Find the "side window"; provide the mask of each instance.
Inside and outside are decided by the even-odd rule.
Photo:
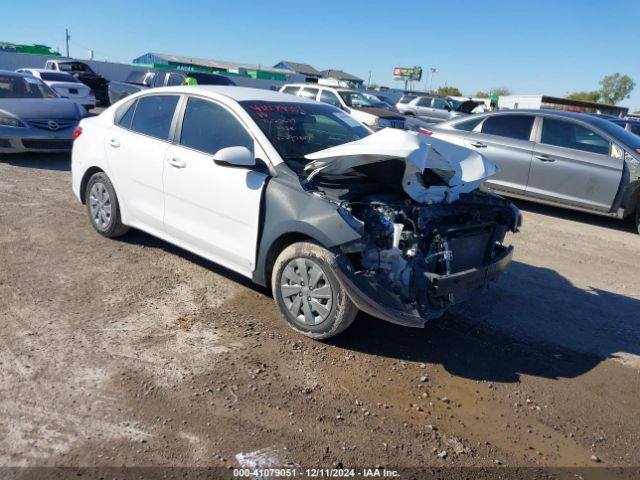
[[[120,117],[116,119],[116,124],[124,128],[131,129],[132,123],[133,118],[138,101],[137,101],[131,102],[127,108],[126,104],[123,109],[118,111],[115,115]]]
[[[421,97],[418,102],[418,106],[425,107],[431,107],[432,102],[432,98],[428,97]]]
[[[571,122],[550,118],[544,118],[542,129],[541,143],[545,144],[574,149],[605,155],[609,155],[609,141],[587,128]]]
[[[455,129],[466,131],[472,131],[482,120],[482,118],[474,118],[472,119],[457,123],[451,126]]]
[[[288,86],[284,88],[282,92],[283,93],[293,94],[294,95],[298,93],[299,87],[293,86]]]
[[[167,86],[177,86],[182,85],[185,79],[186,78],[182,75],[177,73],[170,73],[169,76],[167,83]]]
[[[637,135],[640,135],[640,124],[629,124],[630,130],[633,133]]]
[[[155,77],[153,81],[153,86],[156,87],[160,87],[164,86],[164,81],[166,74],[167,76],[166,72],[159,72],[155,74]]]
[[[179,98],[177,95],[150,95],[138,99],[131,126],[132,130],[147,135],[163,140],[167,140],[176,106]]]
[[[317,96],[319,90],[316,88],[310,88],[306,87],[304,88],[303,88],[299,95],[305,98],[312,99],[310,100],[315,100]]]
[[[337,95],[330,91],[326,90],[322,90],[321,93],[320,97],[320,101],[337,107],[340,108],[341,104],[339,99],[338,99]]]
[[[486,118],[481,129],[482,133],[490,134],[510,138],[521,140],[529,140],[532,126],[534,121],[535,116],[525,115],[499,115]]]
[[[181,145],[213,155],[220,149],[235,146],[244,146],[253,151],[254,147],[253,139],[233,114],[223,107],[212,102],[193,97],[188,99],[183,118],[180,140]]]
[[[447,109],[448,105],[444,100],[436,98],[436,99],[433,100],[433,108],[440,109],[444,110]]]

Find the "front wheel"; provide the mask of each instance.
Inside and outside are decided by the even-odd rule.
[[[298,242],[289,246],[282,251],[275,262],[272,275],[272,290],[277,307],[288,323],[290,327],[306,336],[317,339],[327,339],[344,331],[354,320],[358,310],[346,293],[335,272],[337,268],[334,255],[324,248],[314,243],[306,242]]]

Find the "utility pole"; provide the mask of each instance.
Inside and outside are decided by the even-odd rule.
[[[434,74],[439,72],[440,71],[436,68],[431,67],[430,70],[430,76],[429,89],[429,93],[432,93],[432,88],[433,78]]]
[[[69,57],[69,43],[70,37],[69,33],[68,28],[65,29],[66,45],[66,57]]]

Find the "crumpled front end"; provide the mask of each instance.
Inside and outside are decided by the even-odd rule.
[[[521,223],[520,212],[509,202],[491,194],[476,192],[462,195],[453,205],[417,205],[412,202],[376,200],[352,205],[350,213],[362,222],[362,240],[342,245],[338,257],[342,280],[350,296],[360,309],[370,314],[395,323],[419,327],[427,320],[439,317],[448,307],[465,300],[476,291],[486,286],[503,272],[511,260],[513,247],[503,245],[506,232],[517,230]]]
[[[508,201],[496,195],[479,191],[479,187],[485,179],[499,171],[498,167],[477,153],[461,147],[413,133],[387,129],[363,139],[306,156],[312,161],[308,166],[307,186],[339,204],[341,213],[346,222],[361,234],[361,239],[340,245],[337,257],[342,282],[351,298],[360,309],[374,316],[399,324],[420,327],[428,320],[440,316],[449,306],[461,302],[499,276],[511,261],[513,248],[503,244],[507,231],[516,232],[521,224],[521,213]]]

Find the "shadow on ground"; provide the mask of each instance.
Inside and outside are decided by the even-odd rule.
[[[469,302],[453,309],[441,319],[428,323],[424,329],[413,329],[390,324],[361,313],[351,328],[328,343],[346,350],[418,362],[441,364],[451,374],[471,379],[504,382],[517,382],[521,374],[557,379],[577,377],[597,366],[600,362],[621,352],[640,355],[640,298],[629,297],[595,289],[584,290],[577,287],[553,270],[513,262],[502,278],[488,291],[480,293]],[[142,232],[134,230],[120,240],[127,243],[162,249],[208,269],[264,296],[269,296],[268,290],[254,284],[247,278]],[[267,315],[282,322],[273,305],[274,315]]]
[[[24,153],[22,154],[0,154],[0,162],[17,167],[57,171],[71,171],[71,153]]]
[[[553,270],[532,266],[514,261],[502,278],[488,291],[478,294],[470,301],[452,309],[443,318],[427,324],[424,330],[411,330],[391,325],[362,314],[353,327],[332,342],[336,346],[365,353],[415,361],[442,364],[449,373],[471,379],[507,382],[517,382],[521,373],[553,379],[576,377],[588,371],[605,359],[615,357],[620,353],[640,355],[640,298],[621,295],[597,289],[580,289]]]
[[[584,212],[546,205],[518,199],[511,199],[516,206],[524,212],[529,212],[576,222],[588,224],[604,228],[608,228],[631,233],[637,235],[635,227],[630,219],[622,220],[615,218]]]

